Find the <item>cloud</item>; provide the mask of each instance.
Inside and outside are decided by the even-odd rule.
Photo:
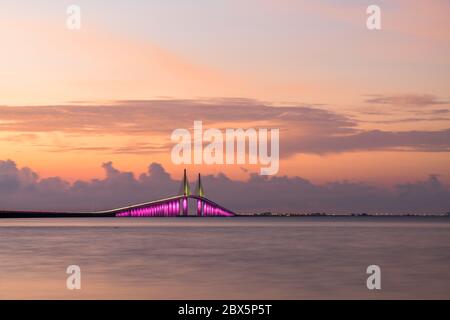
[[[443,152],[450,149],[450,130],[426,131],[389,131],[365,130],[358,128],[358,122],[349,116],[317,107],[302,104],[290,105],[275,105],[249,99],[202,99],[192,100],[164,99],[144,101],[119,101],[104,105],[27,106],[17,107],[0,106],[0,131],[26,133],[30,135],[56,133],[72,137],[126,136],[133,139],[118,145],[115,139],[109,139],[115,144],[87,145],[75,143],[70,138],[57,144],[41,143],[34,140],[32,145],[51,152],[103,152],[107,154],[143,154],[168,153],[173,145],[170,139],[171,132],[179,127],[191,129],[195,120],[202,120],[205,128],[279,128],[281,133],[281,157],[287,157],[299,153],[323,154],[365,150],[411,150]],[[424,104],[440,104],[436,98],[423,96],[404,98],[382,97],[372,98],[381,103],[404,101],[417,105]]]
[[[201,120],[215,126],[231,122],[236,125],[249,123],[258,124],[262,123],[273,126],[294,125],[304,127],[315,128],[333,133],[349,132],[357,124],[345,116],[329,111],[304,105],[281,106],[265,104],[256,100],[246,99],[214,99],[182,100],[172,99],[166,100],[132,101],[119,101],[106,105],[30,106],[12,107],[0,106],[0,130],[9,131],[44,132],[62,132],[84,134],[129,134],[164,133],[170,132],[176,128],[192,126],[195,120]]]
[[[370,104],[393,105],[397,107],[407,106],[418,107],[424,107],[437,105],[448,104],[448,101],[443,101],[439,100],[436,96],[427,94],[420,95],[408,94],[402,95],[369,95],[365,102]]]
[[[441,106],[444,105],[450,105],[450,102],[440,99],[436,96],[428,94],[416,95],[418,94],[406,94],[402,95],[366,95],[365,103],[368,104],[358,110],[360,115],[372,117],[380,116],[373,120],[360,120],[360,122],[375,124],[393,124],[416,123],[434,123],[438,122],[450,124],[450,118],[446,116],[449,112],[449,109]]]
[[[389,120],[382,120],[366,121],[367,123],[382,124],[394,124],[404,123],[425,122],[450,122],[450,117],[430,117],[424,118],[416,117],[412,117],[410,118],[395,119]]]
[[[285,142],[283,148],[289,148],[293,149],[297,152],[314,153],[320,154],[348,152],[359,150],[363,151],[378,150],[420,151],[435,152],[446,152],[450,151],[450,129],[439,131],[416,131],[396,132],[382,131],[378,130],[364,131],[356,134],[337,136],[315,136],[296,141],[289,141],[287,145]]]
[[[223,174],[203,176],[203,180],[207,195],[211,199],[233,210],[240,212],[257,212],[270,210],[276,212],[322,212],[347,213],[356,212],[379,213],[444,213],[450,211],[450,187],[443,184],[436,175],[430,175],[426,180],[398,185],[393,189],[377,187],[361,182],[337,181],[319,185],[299,177],[263,177],[253,174],[245,181],[233,180]],[[0,161],[0,210],[40,210],[87,211],[109,209],[153,200],[177,194],[180,181],[171,177],[160,164],[154,163],[149,166],[148,171],[136,177],[133,173],[119,170],[110,162],[102,164],[106,176],[102,179],[94,179],[87,181],[77,181],[71,184],[58,177],[40,178],[38,174],[29,168],[19,168],[12,160]]]
[[[436,109],[438,110],[434,110],[430,111],[430,113],[435,114],[448,114],[450,113],[450,109]]]

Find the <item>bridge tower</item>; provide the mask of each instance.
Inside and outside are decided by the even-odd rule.
[[[187,171],[188,170],[184,169],[184,173],[183,180],[180,187],[180,192],[178,193],[184,197],[180,200],[180,215],[185,216],[189,215],[188,214],[188,197],[191,195],[189,182],[187,176]]]
[[[201,175],[199,172],[198,177],[198,179],[196,187],[195,195],[201,198],[205,197],[203,196],[205,195],[203,186],[201,180]],[[197,214],[198,216],[202,216],[204,212],[204,205],[202,200],[201,199],[197,199]]]

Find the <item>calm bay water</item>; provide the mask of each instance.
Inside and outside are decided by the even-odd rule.
[[[277,218],[273,217],[241,218],[109,219],[0,220],[0,299],[268,299],[328,299],[365,298],[450,299],[450,218],[372,218],[368,217],[330,218]],[[377,292],[368,291],[366,284],[366,267],[373,264],[381,266],[382,275],[382,290]],[[66,268],[70,265],[80,265],[82,272],[82,290],[70,291],[66,289]]]

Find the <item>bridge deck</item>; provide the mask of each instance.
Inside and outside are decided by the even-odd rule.
[[[176,201],[188,198],[202,201],[210,205],[232,213],[231,211],[204,197],[191,195],[189,196],[176,196],[130,206],[103,211],[87,212],[55,212],[33,211],[0,211],[0,219],[3,218],[91,218],[114,217],[119,213],[126,211],[144,208],[172,201]]]

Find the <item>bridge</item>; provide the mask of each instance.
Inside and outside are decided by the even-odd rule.
[[[0,218],[69,218],[102,217],[116,217],[123,218],[128,217],[132,218],[139,217],[185,217],[189,216],[208,217],[231,217],[236,215],[234,212],[206,198],[200,175],[198,177],[195,193],[191,195],[190,186],[185,168],[184,174],[179,193],[175,196],[135,205],[103,211],[80,213],[56,212],[46,212],[0,211]],[[190,213],[190,208],[193,203],[195,204],[195,214]]]
[[[196,202],[196,216],[215,216],[228,217],[235,216],[235,213],[206,198],[200,175],[199,173],[195,194],[193,196],[190,191],[190,187],[185,168],[183,180],[181,184],[179,195],[172,197],[132,206],[107,211],[97,212],[101,214],[113,215],[117,217],[166,217],[189,216],[189,201],[192,200]]]

